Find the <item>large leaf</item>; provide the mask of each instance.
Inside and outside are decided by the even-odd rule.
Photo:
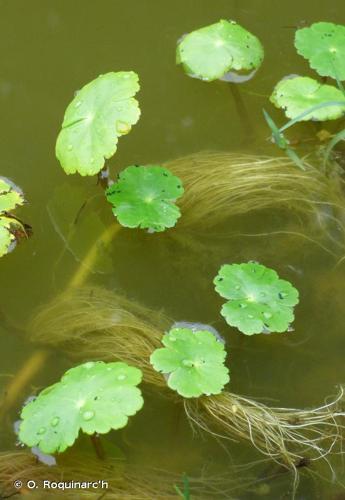
[[[212,333],[206,330],[194,330],[187,328],[174,328],[163,336],[162,342],[165,347],[156,349],[151,356],[150,361],[155,370],[168,375],[168,386],[184,397],[188,398],[193,397],[198,397],[202,395],[219,394],[222,390],[224,386],[229,380],[229,371],[224,365],[226,354],[223,343],[219,341]]]
[[[67,371],[59,382],[43,390],[36,399],[28,403],[23,409],[21,415],[22,420],[19,431],[19,440],[30,447],[38,446],[43,453],[63,452],[67,447],[72,446],[78,435],[80,430],[88,434],[98,433],[103,434],[111,430],[125,427],[128,421],[128,416],[134,415],[144,405],[140,390],[136,387],[142,379],[141,371],[122,362],[106,363],[100,361],[85,363]]]
[[[306,112],[310,109],[311,111],[301,118],[300,121],[314,120],[321,121],[331,120],[339,118],[345,113],[345,97],[341,91],[333,86],[325,84],[321,84],[317,81],[308,77],[298,77],[283,79],[277,84],[270,98],[271,101],[276,107],[284,109],[287,117],[294,119],[299,115]]]
[[[300,29],[296,31],[295,40],[295,46],[298,53],[308,60],[311,67],[316,70],[319,75],[324,76],[329,76],[335,79],[345,80],[345,26],[327,22],[318,22],[313,24],[309,27]]]
[[[242,332],[248,335],[275,332],[283,332],[287,330],[290,324],[294,319],[293,307],[298,303],[299,297],[298,291],[287,281],[280,279],[275,271],[257,263],[250,262],[241,264],[223,265],[214,281],[216,291],[223,297],[230,300],[221,308],[221,313],[229,325],[237,327]]]
[[[210,81],[220,79],[230,71],[252,71],[260,66],[264,56],[263,48],[258,38],[233,21],[222,20],[209,26],[204,27],[192,32],[181,39],[177,46],[176,59],[177,64],[182,64],[185,71],[189,76],[199,78],[206,81]]]
[[[133,72],[112,72],[100,76],[83,87],[77,94],[67,108],[56,145],[56,155],[66,173],[71,174],[78,172],[82,175],[93,175],[99,172],[103,167],[106,159],[110,158],[116,152],[118,137],[128,133],[133,125],[138,121],[140,114],[138,103],[134,97],[139,89],[138,76]]]
[[[148,229],[152,232],[162,231],[175,225],[177,220],[180,216],[180,210],[173,202],[182,195],[184,191],[180,179],[176,177],[168,170],[159,166],[129,166],[119,174],[118,181],[107,189],[106,194],[108,200],[113,206],[113,212],[122,226],[133,228],[139,227],[144,229]]]

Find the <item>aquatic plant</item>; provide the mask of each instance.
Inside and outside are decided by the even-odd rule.
[[[151,232],[158,232],[174,226],[180,216],[180,210],[174,203],[184,192],[181,181],[168,170],[160,166],[129,166],[119,174],[117,182],[112,185],[107,189],[106,194],[107,199],[113,206],[113,212],[120,224],[126,227],[147,229]]]
[[[300,234],[304,238],[315,240],[320,239],[322,244],[326,243],[331,251],[335,251],[332,245],[336,243],[335,252],[344,252],[345,236],[344,218],[345,214],[345,204],[342,179],[338,175],[329,176],[316,164],[305,162],[305,171],[297,170],[290,158],[219,152],[202,152],[178,158],[166,163],[166,167],[182,179],[185,189],[180,205],[183,215],[178,226],[180,230],[189,229],[202,233],[235,217],[266,209],[279,210],[291,217],[297,216],[302,222],[303,230]],[[334,243],[333,223],[340,228],[339,241]]]
[[[29,326],[29,339],[36,344],[54,347],[68,354],[73,361],[97,360],[110,361],[121,360],[131,365],[139,366],[143,372],[145,381],[155,385],[166,387],[166,383],[161,374],[155,371],[150,363],[150,357],[153,351],[161,345],[162,332],[167,331],[173,321],[160,312],[149,309],[134,301],[108,290],[92,286],[84,286],[70,289],[66,291],[40,309],[34,316]]]
[[[201,79],[205,81],[211,81],[219,79],[230,81],[232,76],[230,72],[249,72],[255,70],[261,65],[264,55],[264,51],[259,39],[234,21],[220,20],[219,22],[196,30],[182,37],[177,44],[176,57],[176,63],[182,65],[186,74],[192,77]]]
[[[237,327],[241,332],[247,335],[276,332],[285,332],[294,318],[293,308],[298,302],[298,292],[288,281],[280,279],[276,271],[254,262],[239,264],[223,265],[214,280],[215,288],[218,293],[229,301],[222,306],[221,313],[229,325]]]
[[[140,390],[136,386],[141,382],[142,374],[140,370],[121,362],[108,363],[90,361],[69,370],[63,375],[61,381],[43,390],[36,398],[25,405],[21,413],[21,423],[19,429],[19,438],[21,442],[31,447],[37,446],[44,453],[62,452],[73,445],[78,436],[80,430],[91,435],[95,433],[103,434],[108,432],[112,429],[119,429],[125,427],[128,421],[128,416],[134,415],[144,405]]]
[[[52,482],[67,482],[78,481],[85,483],[90,482],[90,470],[94,479],[107,482],[106,497],[112,500],[177,500],[176,490],[173,485],[180,484],[180,475],[172,472],[143,465],[138,466],[110,455],[101,460],[87,450],[80,451],[73,448],[56,457],[57,463],[54,467],[49,467],[37,461],[36,457],[30,452],[22,450],[0,452],[0,471],[1,493],[5,499],[15,494],[29,494],[30,490],[26,486],[28,481],[35,481],[38,486],[42,485],[44,480]],[[183,493],[189,492],[193,500],[209,500],[218,497],[219,492],[229,500],[238,498],[239,492],[252,492],[262,482],[266,481],[266,476],[263,469],[268,466],[264,462],[257,472],[257,464],[251,464],[243,466],[229,463],[225,473],[207,474],[204,469],[199,476],[188,476],[188,481],[184,478],[184,488]],[[96,493],[94,487],[89,489],[80,489],[66,488],[61,494],[65,500],[86,499],[100,498],[101,486]],[[44,498],[56,498],[56,488],[44,488]],[[19,489],[15,487],[19,478],[23,486]],[[257,476],[263,471],[262,480]],[[34,494],[39,493],[39,488]]]
[[[333,86],[320,83],[314,79],[307,77],[299,77],[295,77],[281,80],[275,87],[270,99],[275,106],[284,110],[286,116],[292,119],[299,117],[299,121],[314,120],[320,121],[333,120],[342,117],[345,112],[345,97],[342,91]]]
[[[299,54],[309,61],[310,67],[316,71],[321,76],[326,76],[341,80],[345,80],[345,26],[336,24],[329,22],[317,22],[308,27],[302,28],[297,30],[295,36],[295,46]]]
[[[30,326],[30,341],[60,349],[73,360],[97,359],[108,360],[120,359],[128,363],[133,363],[143,371],[143,381],[160,392],[166,390],[166,380],[162,375],[155,371],[150,363],[150,356],[153,351],[161,347],[162,333],[173,321],[162,314],[112,292],[98,287],[73,288],[48,304],[34,319]],[[345,413],[342,407],[345,392],[340,387],[339,394],[320,407],[301,410],[290,408],[272,408],[260,402],[226,391],[218,395],[204,396],[184,400],[184,405],[187,416],[192,424],[222,439],[245,439],[266,456],[294,471],[298,478],[298,464],[307,457],[311,460],[326,459],[328,455],[342,445]],[[174,396],[175,392],[167,391],[167,395]]]
[[[309,61],[311,68],[315,69],[321,76],[331,76],[336,80],[338,88],[326,84],[322,84],[311,78],[298,76],[289,77],[278,82],[270,98],[271,102],[276,106],[285,110],[285,115],[292,119],[280,128],[276,126],[273,120],[264,109],[265,118],[272,132],[272,141],[290,156],[298,167],[304,168],[303,163],[289,143],[284,134],[286,130],[298,122],[310,120],[324,121],[341,118],[345,112],[345,90],[341,82],[345,77],[344,50],[345,34],[345,26],[324,22],[318,22],[307,28],[303,28],[296,31],[295,40],[295,45],[297,52]],[[345,131],[341,130],[333,137],[325,151],[324,158],[324,165],[328,161],[329,155],[338,142],[343,140]]]
[[[189,479],[187,475],[185,474],[183,474],[183,492],[178,485],[174,485],[175,490],[179,496],[185,500],[191,500],[190,493],[190,488]]]
[[[150,357],[150,361],[155,370],[165,374],[167,378],[167,383],[170,388],[176,391],[182,396],[187,398],[198,397],[202,395],[220,394],[225,384],[229,382],[229,371],[224,365],[226,354],[223,343],[218,340],[211,331],[203,330],[194,330],[187,328],[173,328],[163,336],[162,342],[165,347],[156,349]]]
[[[134,96],[139,89],[138,77],[136,73],[130,71],[126,72],[111,72],[100,76],[86,85],[78,92],[66,110],[61,130],[56,143],[56,155],[62,167],[67,174],[73,174],[77,172],[83,176],[97,174],[104,166],[106,160],[113,156],[116,151],[118,138],[131,130],[132,125],[136,124],[140,116],[140,111],[138,103]]]
[[[12,251],[20,237],[28,237],[28,232],[29,226],[27,226],[11,213],[14,210],[25,203],[24,195],[21,189],[9,180],[3,177],[0,177],[0,257]]]

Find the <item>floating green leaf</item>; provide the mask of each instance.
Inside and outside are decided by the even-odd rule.
[[[118,137],[128,133],[133,125],[138,121],[140,114],[138,103],[134,96],[139,89],[138,76],[133,72],[112,72],[100,76],[83,87],[77,94],[67,108],[56,145],[56,155],[67,174],[79,173],[84,176],[97,174],[103,167],[106,159],[110,158],[116,152]]]
[[[113,213],[117,217],[120,224],[126,227],[148,229],[152,232],[158,232],[174,226],[177,220],[180,216],[180,210],[173,202],[182,195],[184,191],[180,179],[176,177],[168,170],[159,166],[129,166],[119,174],[118,181],[107,189],[106,194],[108,200],[113,206]]]
[[[345,80],[345,26],[327,22],[317,22],[308,27],[297,30],[295,36],[295,46],[299,54],[308,60],[311,67],[321,76],[329,76],[335,79]]]
[[[257,68],[261,65],[264,55],[264,50],[258,38],[233,21],[221,20],[214,24],[204,27],[192,32],[181,39],[177,46],[176,59],[177,64],[182,64],[185,71],[189,76],[199,78],[206,81],[210,81],[220,79],[230,71],[251,71]]]
[[[26,235],[25,229],[23,225],[19,220],[12,216],[9,212],[13,210],[17,207],[24,204],[24,195],[20,188],[4,177],[0,177],[0,257],[10,252],[16,244],[17,240],[17,236],[24,234]]]
[[[299,297],[298,291],[287,281],[280,279],[275,271],[257,263],[251,262],[241,264],[223,265],[214,281],[216,291],[223,297],[230,300],[221,308],[221,313],[229,325],[237,327],[242,332],[248,335],[261,333],[282,332],[286,331],[294,318],[293,307],[298,303]]]
[[[223,343],[218,341],[216,337],[210,332],[206,330],[192,330],[188,328],[173,328],[163,336],[162,342],[165,347],[155,350],[151,356],[150,361],[155,370],[168,375],[167,383],[170,388],[176,391],[185,398],[198,397],[202,395],[219,394],[222,390],[224,386],[229,380],[229,371],[224,365],[226,354]]]
[[[22,190],[8,179],[4,178],[5,177],[0,177],[0,214],[13,210],[17,207],[24,204],[24,196]]]
[[[19,431],[19,440],[30,447],[36,446],[45,453],[61,452],[73,444],[78,436],[80,429],[87,434],[99,433],[104,434],[111,430],[125,427],[128,421],[128,416],[134,415],[144,405],[140,390],[136,387],[142,379],[141,371],[122,362],[106,363],[100,361],[85,363],[67,371],[59,382],[43,390],[36,399],[28,403],[23,409],[21,415],[22,420]]]
[[[331,120],[339,118],[345,113],[345,98],[342,92],[334,86],[323,84],[309,77],[297,77],[282,80],[277,84],[270,98],[271,101],[276,107],[284,109],[286,116],[292,119],[305,112],[306,114],[299,121],[313,120],[322,121]],[[306,112],[310,109],[310,113]]]

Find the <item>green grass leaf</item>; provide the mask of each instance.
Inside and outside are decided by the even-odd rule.
[[[299,54],[309,61],[310,67],[317,71],[318,75],[331,77],[335,79],[345,80],[345,26],[327,22],[317,22],[308,27],[297,30],[295,36],[295,46]]]
[[[150,361],[155,370],[168,375],[167,383],[170,388],[176,391],[185,398],[198,397],[202,395],[219,394],[222,390],[224,386],[229,380],[229,371],[224,365],[226,354],[223,343],[217,340],[213,333],[206,330],[192,330],[188,328],[173,328],[163,336],[162,342],[165,347],[156,349],[151,356]]]
[[[264,50],[258,38],[233,21],[221,20],[214,24],[204,27],[192,32],[184,37],[178,42],[176,54],[176,60],[177,64],[182,64],[185,72],[190,76],[207,81],[213,81],[221,78],[230,71],[243,71],[247,72],[256,69],[261,65],[264,55]]]
[[[176,177],[168,170],[159,166],[129,166],[119,174],[118,181],[107,189],[106,194],[107,199],[113,206],[113,212],[120,224],[126,227],[148,229],[152,232],[158,232],[174,226],[180,216],[180,210],[174,203],[184,192],[180,179]]]
[[[106,160],[113,156],[116,151],[119,137],[129,132],[140,116],[140,112],[138,102],[134,97],[139,89],[138,77],[136,73],[130,72],[113,72],[102,75],[84,86],[77,94],[67,108],[56,145],[56,155],[64,170],[68,174],[78,173],[84,176],[97,174],[103,167]]]
[[[21,415],[22,420],[19,430],[19,438],[21,442],[31,447],[38,446],[43,453],[50,453],[61,452],[73,445],[78,436],[80,430],[89,435],[96,433],[105,434],[111,430],[125,427],[128,421],[128,417],[133,415],[143,407],[143,401],[140,390],[136,386],[141,382],[142,374],[140,370],[121,362],[106,363],[100,361],[85,363],[69,370],[63,376],[61,381],[43,390],[36,399],[28,403],[23,409]]]
[[[283,133],[283,128],[279,129],[272,118],[264,108],[263,113],[266,121],[271,130],[272,134],[272,139],[275,144],[286,153],[289,158],[294,162],[296,166],[302,170],[305,170],[305,167],[302,161],[297,154],[289,145],[289,141],[285,137]]]
[[[321,84],[317,81],[308,77],[293,77],[295,78],[283,79],[277,84],[270,98],[271,102],[278,108],[284,109],[286,116],[292,119],[299,117],[299,121],[305,121],[312,120],[323,121],[337,119],[343,116],[345,112],[345,98],[342,92],[337,88],[331,85]]]
[[[257,263],[250,262],[241,264],[223,265],[214,281],[216,291],[223,297],[230,300],[222,306],[221,313],[229,325],[236,327],[243,333],[248,335],[275,332],[283,332],[287,330],[290,324],[294,319],[293,307],[299,302],[299,292],[287,281],[280,279],[275,271]]]
[[[334,136],[330,141],[325,151],[324,156],[324,166],[325,166],[329,159],[329,157],[332,151],[338,143],[345,140],[345,129],[343,129]]]

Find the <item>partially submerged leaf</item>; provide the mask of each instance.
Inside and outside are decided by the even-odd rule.
[[[77,438],[80,430],[90,435],[96,433],[105,434],[111,430],[125,427],[128,421],[128,416],[134,415],[144,405],[140,390],[136,386],[141,382],[142,374],[140,370],[121,362],[105,363],[100,361],[85,363],[67,371],[59,382],[43,390],[36,399],[28,403],[23,409],[21,415],[22,420],[19,430],[19,440],[30,447],[38,446],[41,451],[45,453],[61,452],[73,444]]]
[[[77,172],[82,175],[93,175],[98,173],[103,167],[106,159],[110,158],[116,152],[118,139],[121,136],[128,133],[133,125],[138,121],[140,114],[138,102],[134,97],[139,89],[138,77],[136,73],[130,71],[126,72],[108,73],[100,76],[83,87],[77,94],[67,108],[56,145],[56,155],[67,174],[72,174]]]
[[[230,300],[221,308],[221,313],[229,325],[237,327],[243,333],[249,335],[262,333],[285,332],[294,318],[293,308],[299,301],[299,293],[288,281],[280,279],[275,271],[257,263],[250,262],[241,264],[223,265],[214,281],[216,291],[223,297]]]
[[[251,72],[261,65],[264,55],[264,50],[258,38],[233,21],[221,20],[219,22],[199,29],[188,34],[179,41],[177,46],[176,59],[177,64],[182,64],[187,75],[207,81],[220,79],[231,71],[242,72],[240,71]]]
[[[307,113],[299,121],[313,120],[322,121],[331,120],[339,118],[345,113],[345,97],[341,91],[333,86],[321,83],[309,77],[293,77],[295,78],[283,79],[277,84],[270,98],[271,101],[276,107],[284,109],[286,116],[292,119],[303,113]],[[306,112],[310,109],[310,113]]]
[[[335,79],[345,80],[345,26],[327,22],[317,22],[308,27],[297,30],[295,36],[295,46],[299,54],[308,60],[311,67],[321,76],[329,76]]]
[[[11,231],[11,227],[12,219],[0,215],[0,257],[10,252],[12,248],[10,247],[14,245],[16,240],[14,235]]]
[[[148,229],[152,232],[158,232],[174,226],[180,216],[180,210],[174,203],[184,192],[180,179],[176,177],[168,170],[159,166],[129,166],[119,174],[118,181],[108,188],[106,192],[107,199],[113,206],[113,212],[120,224],[126,227]]]
[[[24,196],[22,190],[8,179],[0,176],[0,215],[4,212],[8,212],[15,209],[17,207],[24,204]]]
[[[224,386],[229,380],[229,371],[224,365],[226,354],[223,343],[218,341],[216,337],[210,331],[204,330],[192,330],[188,328],[173,328],[163,336],[162,342],[165,347],[156,349],[151,356],[150,361],[155,370],[168,375],[167,385],[185,398],[198,397],[202,395],[219,394],[222,390]]]
[[[17,207],[24,204],[25,200],[22,190],[8,179],[0,176],[0,257],[12,251],[16,244],[19,237],[23,235],[27,236],[27,234],[23,224],[16,218],[12,216],[9,212],[13,210]]]

